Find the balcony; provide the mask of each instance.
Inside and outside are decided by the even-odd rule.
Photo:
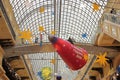
[[[106,20],[116,24],[120,25],[120,14],[114,14],[108,13],[104,13],[104,20]]]
[[[104,16],[104,20],[102,28],[103,32],[105,33],[116,40],[120,42],[120,34],[119,36],[120,32],[120,14],[118,15],[119,14],[114,15],[116,14],[105,13]]]

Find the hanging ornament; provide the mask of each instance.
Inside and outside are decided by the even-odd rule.
[[[82,36],[83,38],[87,38],[87,33],[83,33]]]
[[[39,29],[40,32],[43,32],[44,31],[44,27],[42,26],[40,26]]]
[[[42,45],[42,33],[40,33],[40,48]]]
[[[97,56],[97,58],[96,63],[97,61],[100,65],[104,66],[108,64],[107,61],[108,59],[106,57],[107,53],[105,52],[103,55],[101,54]]]
[[[56,76],[56,80],[62,80],[62,76],[58,75]]]
[[[56,32],[55,31],[51,31],[51,34],[54,35],[55,35]]]
[[[40,8],[40,13],[42,13],[46,10],[45,9],[42,5]]]
[[[69,42],[60,38],[50,35],[48,37],[50,42],[51,42],[54,47],[60,56],[63,60],[69,67],[69,68],[73,70],[77,70],[81,68],[86,64],[87,60],[88,56],[87,58],[88,55],[86,51],[87,50],[85,50],[82,48],[78,48],[73,45]]]
[[[51,80],[52,76],[51,77],[52,71],[50,67],[43,67],[41,71],[43,80]]]
[[[51,59],[50,63],[55,64],[56,60],[55,59]]]
[[[93,9],[94,11],[98,11],[100,7],[97,3],[93,3]]]
[[[40,70],[37,74],[40,78],[41,79],[43,80],[42,76],[42,72]]]
[[[32,34],[30,30],[29,29],[26,31],[20,31],[19,34],[20,34],[19,38],[26,40],[28,40],[29,43],[32,43],[31,38],[32,38]]]

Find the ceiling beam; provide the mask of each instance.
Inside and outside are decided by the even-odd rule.
[[[17,56],[25,54],[41,53],[51,52],[55,52],[55,50],[51,44],[52,43],[44,43],[41,48],[39,45],[33,45],[35,44],[31,45],[26,45],[16,46],[8,48],[5,48],[5,55],[8,56]],[[113,56],[114,55],[112,54],[117,55],[117,53],[120,53],[120,47],[109,47],[111,46],[104,47],[94,46],[96,45],[85,44],[75,43],[75,46],[83,48],[87,50],[88,52],[89,53],[93,54],[97,54],[105,52],[108,52],[109,56],[107,57],[109,57]]]
[[[6,12],[4,4],[2,3],[2,0],[0,0],[0,9],[1,9],[0,11],[1,11],[2,17],[1,17],[2,19],[1,20],[2,20],[2,22],[4,22],[2,23],[4,26],[7,26],[9,34],[11,34],[13,39],[15,39],[16,36],[15,33],[12,27],[12,24],[10,22],[8,15],[7,15],[7,12]],[[9,14],[9,13],[8,13]],[[3,23],[4,23],[4,24]],[[2,26],[3,27],[3,26]]]
[[[15,36],[14,32],[10,26],[9,20],[7,18],[7,14],[6,16],[4,11],[3,13],[4,9],[2,11],[2,6],[0,9],[0,44],[2,47],[7,46],[11,46],[15,45],[15,38],[14,34]],[[0,4],[1,6],[3,5],[1,4]]]

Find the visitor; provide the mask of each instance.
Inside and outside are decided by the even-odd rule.
[[[109,12],[112,14],[116,14],[116,11],[113,7],[112,10]]]
[[[112,15],[112,18],[111,16],[112,22],[114,22],[115,24],[116,20],[116,11],[113,7],[112,10],[109,12],[114,15]]]

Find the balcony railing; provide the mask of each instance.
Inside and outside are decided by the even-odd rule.
[[[116,14],[115,16],[115,14],[105,13],[104,16],[104,20],[102,28],[103,32],[104,32],[113,38],[119,41],[120,41],[120,34],[119,36],[120,32],[120,15]]]
[[[120,14],[114,14],[108,13],[104,13],[104,20],[107,20],[117,24],[120,24]]]

